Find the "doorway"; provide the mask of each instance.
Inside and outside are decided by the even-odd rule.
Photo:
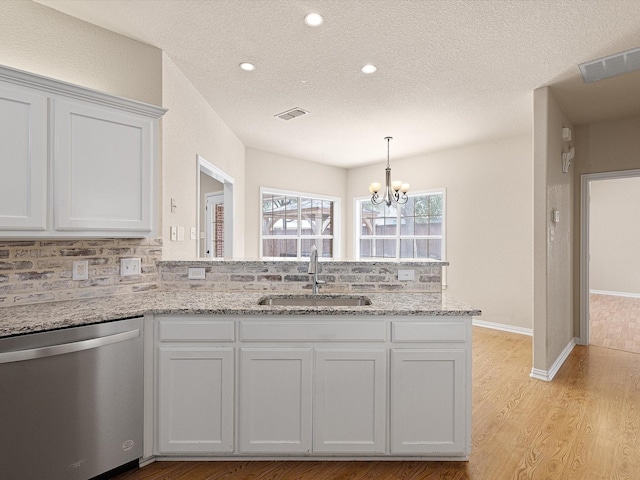
[[[197,257],[218,258],[233,258],[233,233],[234,179],[199,155],[197,155],[196,204],[196,220],[197,224],[196,253]],[[220,214],[217,218],[220,222],[220,228],[218,233],[222,236],[212,251],[212,237],[207,235],[207,231],[214,236],[215,230],[207,230],[212,226],[212,222],[206,219],[206,194],[220,191],[223,205]],[[219,246],[222,251],[222,255],[218,256],[214,253]]]
[[[208,193],[205,196],[205,240],[204,244],[205,248],[204,256],[211,258],[224,258],[224,195],[221,190],[220,192]]]
[[[638,248],[640,241],[640,224],[637,220],[637,206],[640,201],[640,170],[584,175],[582,180],[581,283],[581,343],[640,353],[640,252]]]

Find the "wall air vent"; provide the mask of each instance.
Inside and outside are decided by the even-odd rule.
[[[296,107],[296,108],[291,109],[276,115],[275,116],[281,119],[286,120],[290,120],[307,114],[310,113],[300,108]]]
[[[584,82],[588,83],[635,71],[640,69],[640,48],[630,50],[612,55],[578,65],[580,69]]]

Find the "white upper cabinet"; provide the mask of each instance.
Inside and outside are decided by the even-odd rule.
[[[23,238],[150,237],[157,235],[159,177],[158,172],[158,125],[164,109],[0,66],[0,167],[2,171],[0,182],[0,237]]]
[[[151,163],[151,149],[152,127],[151,122],[143,117],[72,101],[58,100],[55,104],[55,144],[53,162],[55,174],[54,207],[55,229],[78,231],[114,230],[140,232],[151,232],[151,175],[153,167]]]
[[[47,160],[47,96],[17,86],[13,86],[0,82],[0,236],[4,230],[44,231],[46,227]]]

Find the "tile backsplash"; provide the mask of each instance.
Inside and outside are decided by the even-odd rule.
[[[162,249],[162,239],[84,239],[82,240],[67,240],[0,241],[0,307],[5,306],[104,296],[153,290],[159,288],[159,276],[157,263],[161,259]],[[120,260],[124,257],[141,257],[141,275],[120,277]],[[72,267],[75,260],[87,260],[89,268],[89,280],[72,280]]]
[[[310,276],[307,272],[308,262],[294,261],[206,261],[180,262],[162,261],[159,266],[163,290],[255,291],[294,291],[311,293]],[[390,262],[360,262],[332,261],[320,262],[319,279],[327,282],[320,287],[320,293],[405,291],[419,291],[433,293],[442,292],[441,271],[444,264],[419,262],[398,263]],[[192,280],[188,278],[188,268],[205,268],[205,280]],[[398,269],[414,271],[414,280],[398,281]]]
[[[162,261],[162,239],[81,239],[69,240],[0,241],[0,307],[127,294],[157,290],[240,291],[282,291],[306,293],[311,291],[307,261]],[[319,279],[327,282],[320,287],[320,293],[404,291],[438,293],[442,291],[442,264],[435,262],[363,262],[331,261],[320,263]],[[128,257],[141,258],[142,275],[120,276],[120,259]],[[89,276],[88,280],[72,280],[73,262],[77,260],[88,260]],[[204,268],[206,277],[202,280],[188,279],[188,270],[193,267]],[[414,279],[406,281],[398,281],[398,269],[413,271]]]

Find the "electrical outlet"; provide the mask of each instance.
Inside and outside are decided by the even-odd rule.
[[[205,268],[188,268],[188,278],[191,279],[197,279],[204,280],[205,278]]]
[[[141,258],[121,258],[120,262],[121,266],[121,276],[125,276],[140,275],[141,273]]]
[[[415,271],[413,270],[400,270],[399,268],[398,273],[398,281],[410,281],[415,280]]]
[[[88,260],[82,260],[80,261],[74,261],[73,265],[72,280],[88,280]]]

